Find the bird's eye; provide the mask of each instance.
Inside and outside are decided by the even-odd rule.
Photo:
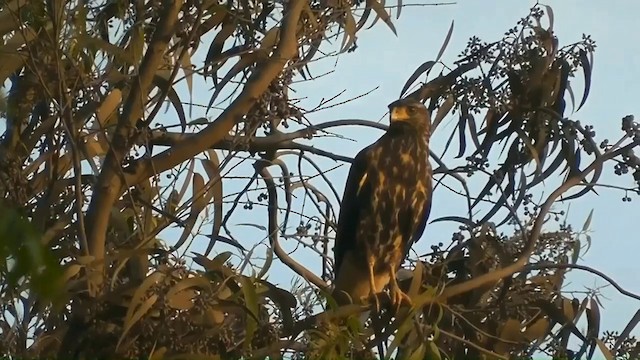
[[[412,115],[413,114],[416,112],[416,109],[412,107],[408,107],[407,110],[408,114]]]

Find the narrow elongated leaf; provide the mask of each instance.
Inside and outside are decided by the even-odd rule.
[[[242,290],[245,302],[246,307],[250,312],[252,316],[247,317],[246,322],[244,345],[245,349],[249,349],[254,335],[257,328],[257,323],[256,319],[258,315],[259,307],[257,294],[256,294],[254,285],[250,278],[249,278],[240,275],[239,279],[242,286]]]
[[[161,76],[157,75],[154,78],[154,84],[163,92],[167,94],[167,97],[175,109],[179,119],[181,125],[181,129],[183,133],[186,131],[187,121],[185,112],[182,103],[179,96],[169,81]]]
[[[449,95],[445,100],[441,106],[439,107],[435,117],[432,123],[432,134],[436,129],[437,127],[442,121],[449,113],[455,104],[455,99],[453,95]]]
[[[474,222],[466,218],[461,217],[457,216],[444,216],[446,217],[441,217],[433,220],[429,223],[434,223],[438,222],[449,221],[457,222],[465,225],[470,229],[474,228],[476,225]]]
[[[267,229],[265,226],[256,224],[248,223],[238,223],[240,224],[236,224],[236,226],[247,226],[252,227],[265,231],[267,231]]]
[[[157,301],[160,296],[156,294],[153,294],[143,302],[130,316],[128,315],[124,323],[122,334],[119,339],[116,348],[118,348],[125,337],[128,333],[132,326],[140,320],[151,308]]]
[[[188,166],[186,177],[180,190],[178,194],[177,200],[179,201],[183,199],[190,184],[192,180],[191,180],[194,173],[195,162],[192,158],[189,163],[189,168]]]
[[[575,96],[573,90],[571,86],[570,81],[567,81],[567,86],[566,88],[569,94],[570,99],[572,107],[572,113],[574,113],[576,111],[575,106]]]
[[[577,264],[578,259],[579,261],[581,246],[581,242],[579,239],[575,239],[574,242],[573,249],[572,247],[572,252],[571,263],[573,264]]]
[[[485,186],[480,192],[474,201],[471,206],[473,208],[483,199],[486,197],[494,186],[499,186],[504,182],[505,165],[496,171],[497,173],[489,177]]]
[[[551,319],[557,323],[562,325],[568,329],[570,334],[571,333],[583,341],[586,341],[586,337],[580,332],[572,320],[573,315],[567,316],[563,310],[561,310],[555,305],[545,300],[539,300],[535,302],[545,314]]]
[[[516,129],[516,132],[520,140],[525,146],[529,152],[529,153],[534,160],[536,164],[535,174],[541,175],[542,171],[542,163],[540,159],[540,155],[539,155],[537,150],[532,143],[528,136],[520,129]]]
[[[592,69],[591,65],[587,56],[587,52],[582,49],[579,52],[579,58],[583,69],[584,79],[584,91],[582,99],[576,111],[579,111],[586,101],[589,94],[591,83]]]
[[[214,208],[214,215],[212,231],[209,244],[204,255],[208,255],[212,249],[215,241],[218,237],[222,225],[223,215],[223,184],[220,169],[220,165],[218,155],[214,150],[209,150],[209,159],[203,159],[202,164],[210,180],[211,187],[209,190],[213,198]]]
[[[526,194],[526,184],[527,186],[526,176],[523,169],[521,172],[520,183],[518,192],[518,196],[510,207],[514,209],[518,209],[524,198]],[[495,225],[498,227],[506,223],[515,216],[510,212],[503,220]],[[490,220],[490,216],[484,219],[486,221]]]
[[[435,62],[438,62],[441,58],[450,41],[454,27],[454,20],[452,20],[451,24],[444,41],[440,49],[436,58]]]
[[[180,66],[185,78],[185,80],[187,83],[187,89],[189,94],[191,98],[193,94],[193,75],[195,72],[193,68],[194,65],[192,64],[191,59],[192,54],[187,50],[184,55],[180,61]],[[190,116],[191,118],[191,113]]]
[[[592,344],[588,353],[587,358],[590,359],[592,358],[595,351],[595,343],[592,341],[599,337],[600,323],[601,322],[599,306],[598,305],[594,298],[590,298],[590,305],[586,312],[587,318],[587,337]]]
[[[307,52],[303,58],[299,63],[300,67],[299,68],[300,73],[306,81],[306,74],[310,74],[308,75],[311,76],[311,74],[308,69],[307,65],[313,58],[318,51],[321,44],[322,44],[324,38],[323,36],[319,36],[313,39],[309,44]],[[304,70],[308,70],[305,72]]]
[[[241,250],[246,251],[246,248],[242,246],[239,242],[235,240],[221,235],[217,235],[214,239],[214,237],[210,237],[210,244],[213,249],[214,244],[218,241],[231,245]]]
[[[280,31],[280,27],[278,26],[274,26],[266,32],[260,43],[260,47],[261,49],[270,50],[276,45],[278,40]]]
[[[205,65],[211,65],[217,63],[217,58],[221,53],[226,41],[233,33],[236,27],[233,14],[218,13],[209,20],[214,22],[213,26],[217,26],[221,21],[222,25],[221,30],[217,33],[208,51],[205,61]],[[216,78],[215,73],[213,78]]]
[[[429,354],[432,356],[428,359],[440,360],[442,359],[440,351],[437,345],[434,341],[430,341],[428,342],[429,348]]]
[[[266,275],[268,271],[271,266],[273,259],[273,248],[270,246],[268,246],[266,254],[266,258],[265,262],[260,271],[256,277],[257,279],[261,279]]]
[[[543,171],[542,175],[532,181],[527,185],[527,189],[529,189],[543,181],[553,174],[560,166],[564,161],[564,156],[562,152],[558,152],[557,156],[547,169]]]
[[[453,130],[449,136],[448,140],[447,141],[440,157],[443,158],[447,152],[451,144],[456,133],[456,130]]]
[[[419,66],[413,73],[405,83],[401,91],[400,96],[401,97],[405,94],[414,82],[424,73],[430,70],[436,63],[435,61],[427,61]]]
[[[458,123],[458,129],[459,145],[459,149],[458,153],[455,158],[461,158],[464,154],[466,150],[466,129],[467,117],[465,116],[460,116]]]
[[[181,280],[171,287],[165,296],[170,297],[177,293],[181,292],[188,289],[193,289],[200,290],[209,288],[211,284],[209,280],[204,277],[200,276],[195,276],[193,277],[185,278]]]
[[[117,108],[122,101],[122,91],[116,88],[111,90],[108,95],[104,98],[102,102],[98,107],[96,111],[96,115],[97,121],[93,124],[92,129],[99,130],[97,129],[102,129],[108,126],[107,119],[114,118],[112,115],[115,114]]]
[[[208,104],[207,108],[207,112],[210,110],[220,93],[227,84],[235,77],[243,71],[255,63],[258,59],[261,52],[256,51],[254,52],[248,53],[241,55],[237,63],[230,69],[222,80],[215,86],[215,90]]]
[[[582,227],[582,231],[584,232],[588,230],[589,230],[594,210],[593,208],[589,213]]]
[[[554,14],[552,9],[551,6],[547,5],[544,5],[549,22],[549,24],[548,31],[551,32],[553,31],[554,23]]]
[[[356,32],[357,32],[355,19],[350,11],[346,11],[343,20],[342,26],[344,30],[344,34],[340,52],[344,52],[348,50],[352,47],[356,40]]]
[[[424,344],[425,343],[423,343],[418,346],[418,348],[409,356],[409,360],[422,360],[425,358],[426,348]]]
[[[390,17],[385,8],[383,3],[379,2],[376,0],[366,0],[367,7],[372,8],[376,13],[379,18],[383,20],[395,35],[397,36],[397,31]],[[372,25],[377,21],[377,18]]]
[[[192,198],[191,209],[189,216],[184,222],[184,227],[181,236],[177,242],[173,245],[172,249],[179,249],[187,240],[197,220],[199,215],[209,202],[210,196],[209,198],[210,192],[206,191],[203,177],[198,173],[194,173],[192,190],[193,194]]]
[[[369,17],[371,13],[371,7],[367,6],[364,10],[357,25],[356,30],[359,31],[365,24]]]
[[[420,293],[421,288],[423,280],[424,265],[422,261],[418,261],[414,270],[409,290],[408,295],[412,297]]]

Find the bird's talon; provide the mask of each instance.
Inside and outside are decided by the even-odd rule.
[[[380,309],[380,305],[379,300],[377,294],[373,294],[371,295],[373,298],[373,303],[374,309],[376,313],[379,313]]]
[[[395,309],[396,313],[399,311],[402,305],[407,305],[405,306],[411,307],[412,305],[412,301],[410,297],[405,293],[399,289],[394,290],[396,291],[392,291],[392,299]]]

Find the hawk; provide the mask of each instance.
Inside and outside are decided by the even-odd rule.
[[[333,296],[338,304],[355,303],[365,303],[370,296],[380,293],[389,284],[393,304],[398,308],[402,303],[411,304],[411,300],[398,286],[396,273],[414,242],[423,234],[431,206],[432,184],[432,170],[429,159],[430,117],[426,107],[416,99],[406,98],[395,101],[388,106],[390,111],[390,124],[387,131],[375,142],[358,153],[353,162],[347,179],[336,230],[334,257],[335,286]],[[374,296],[377,311],[379,306],[378,299]]]

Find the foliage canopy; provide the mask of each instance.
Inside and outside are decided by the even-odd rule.
[[[607,357],[635,358],[640,348],[629,334],[640,318],[640,311],[622,333],[602,333],[597,292],[578,299],[562,292],[564,280],[571,268],[599,272],[577,263],[589,240],[591,214],[580,231],[558,219],[563,214],[551,208],[559,200],[576,200],[601,186],[600,177],[610,163],[618,175],[632,176],[633,185],[616,189],[640,193],[640,160],[633,152],[640,142],[640,128],[631,115],[622,118],[620,140],[596,142],[594,127],[568,118],[569,109],[577,111],[588,99],[595,42],[588,36],[564,46],[555,35],[551,7],[536,6],[500,39],[489,43],[473,36],[454,64],[441,63],[453,26],[436,58],[417,67],[400,93],[425,101],[432,114],[434,136],[449,138],[444,149],[432,149],[437,194],[447,186],[466,198],[468,206],[458,214],[431,220],[461,225],[450,239],[432,239],[432,252],[411,258],[401,281],[415,305],[394,316],[384,310],[363,324],[358,321],[360,306],[333,307],[327,295],[332,277],[331,240],[340,195],[316,159],[324,157],[348,164],[350,157],[323,149],[320,136],[335,136],[344,125],[385,129],[384,125],[368,120],[338,120],[313,124],[307,116],[336,100],[331,99],[314,109],[304,109],[292,94],[297,81],[314,81],[313,64],[344,52],[357,52],[357,35],[379,21],[395,33],[394,22],[383,1],[257,1],[177,0],[53,1],[3,0],[0,12],[0,79],[8,89],[1,113],[7,124],[0,145],[0,299],[0,353],[12,356],[83,358],[109,357],[192,358],[196,353],[206,358],[277,357],[283,354],[295,358],[391,356],[404,359],[485,358],[529,358],[537,350],[563,358],[591,357],[597,350]],[[295,241],[323,259],[322,274],[316,274],[287,253],[280,242],[284,238]],[[293,290],[276,286],[267,278],[276,259],[303,278]],[[265,259],[258,259],[256,244],[233,236],[234,227],[249,225],[264,232],[269,245]],[[265,218],[231,226],[231,218],[256,207],[265,208]],[[207,104],[196,104],[191,98],[205,82],[214,86]],[[538,188],[558,177],[562,181],[541,201],[533,200]],[[436,129],[446,118],[458,122],[450,135]],[[193,253],[192,240],[205,236],[209,241],[204,251]],[[469,179],[479,179],[485,184],[477,194],[469,192]],[[234,175],[241,164],[252,170],[246,178]],[[169,242],[167,238],[167,228],[179,228],[179,236]],[[588,324],[585,334],[575,324],[584,314]],[[581,340],[580,349],[569,350],[569,337]],[[294,233],[288,233],[294,215],[302,220]],[[572,79],[582,77],[583,89],[571,88]],[[241,191],[228,190],[240,179]],[[400,19],[402,2],[392,10]]]

